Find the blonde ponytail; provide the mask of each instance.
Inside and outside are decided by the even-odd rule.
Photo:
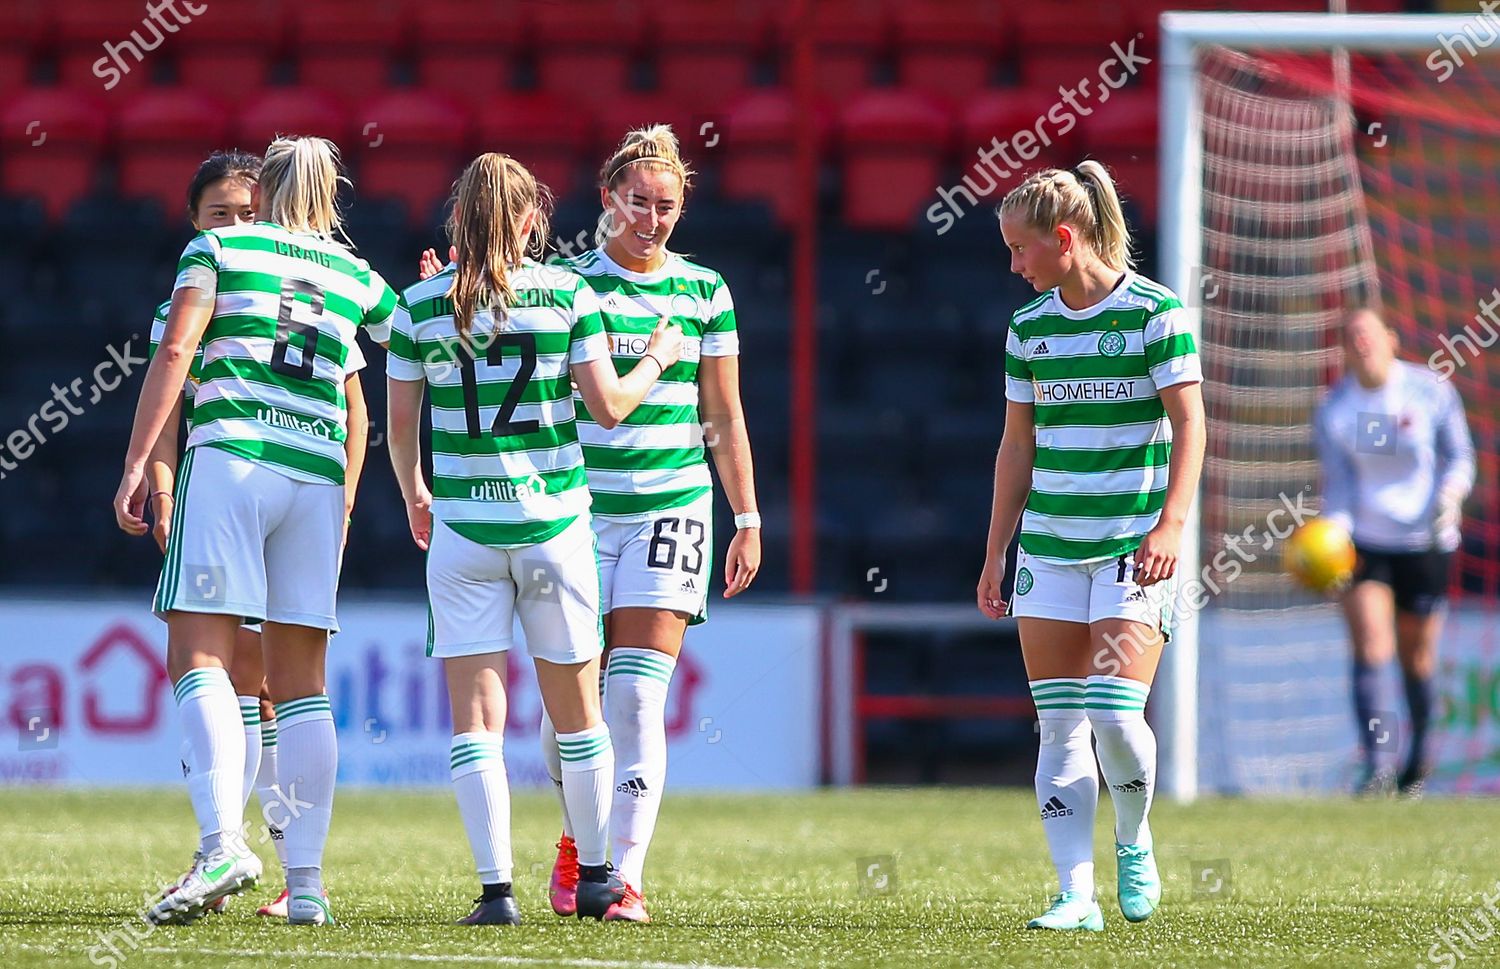
[[[454,302],[455,327],[467,341],[477,312],[490,308],[501,322],[517,297],[509,272],[521,263],[529,250],[539,256],[549,230],[552,194],[519,161],[500,153],[484,153],[472,161],[455,184],[453,204],[446,229],[457,252],[455,277],[446,295]],[[536,217],[529,235],[522,232],[527,217],[534,211]]]
[[[1105,166],[1095,160],[1086,160],[1072,170],[1048,169],[1036,172],[1007,194],[997,209],[997,216],[1018,212],[1033,227],[1049,232],[1066,222],[1079,231],[1090,249],[1110,268],[1121,271],[1134,266],[1131,237],[1114,183]]]
[[[338,149],[331,141],[318,137],[277,137],[268,147],[261,170],[259,217],[294,232],[308,232],[327,238],[342,237],[342,218],[337,206],[337,193],[340,182],[349,183],[342,174]]]
[[[629,131],[601,167],[598,178],[599,187],[612,193],[630,171],[644,167],[655,170],[673,172],[681,181],[684,198],[692,186],[693,172],[682,159],[678,139],[669,124],[653,124]],[[600,216],[596,227],[595,240],[597,246],[602,247],[614,232],[607,209]]]

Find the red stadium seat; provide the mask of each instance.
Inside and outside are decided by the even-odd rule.
[[[120,194],[127,197],[141,197],[156,201],[168,215],[185,210],[184,188],[201,160],[214,150],[224,147],[231,116],[225,106],[204,94],[183,89],[153,89],[133,97],[117,115],[115,121],[119,160],[117,165]]]
[[[1110,46],[1113,41],[1125,45],[1135,35],[1136,23],[1129,3],[1092,0],[1049,0],[1045,3],[1017,4],[1010,11],[1015,27],[1015,39],[1021,55],[1045,56],[1047,52],[1059,48],[1082,48],[1098,55],[1096,61],[1110,56]]]
[[[26,85],[33,58],[37,52],[46,49],[50,39],[52,23],[41,0],[12,0],[0,6],[0,97],[14,94]]]
[[[876,89],[856,97],[841,113],[840,126],[843,145],[843,217],[850,227],[897,230],[909,227],[917,211],[933,199],[949,146],[952,121],[939,102],[915,92]]]
[[[340,101],[318,91],[304,88],[269,88],[248,97],[237,115],[238,124],[234,136],[239,148],[261,154],[276,135],[314,135],[330,139],[343,150],[348,139],[362,134],[358,129],[351,132],[346,108]]]
[[[386,87],[404,34],[403,7],[399,0],[320,0],[292,4],[291,42],[298,64],[298,79],[303,86],[317,88],[342,97],[365,97]]]
[[[645,17],[640,0],[572,0],[565,4],[535,4],[529,8],[533,16],[538,87],[556,96],[592,103],[628,87],[630,65],[636,55]]]
[[[799,116],[793,97],[784,90],[759,90],[746,95],[731,107],[725,119],[721,190],[728,198],[761,200],[768,204],[781,224],[788,225],[796,218],[799,199],[792,190],[795,176],[796,126]],[[825,109],[814,110],[815,138],[826,144],[832,123]]]
[[[90,192],[108,129],[105,112],[93,93],[61,89],[34,89],[14,95],[0,104],[0,194],[37,197],[42,203],[50,219],[58,220],[72,203]]]
[[[817,89],[824,97],[839,98],[853,96],[870,85],[875,65],[885,49],[889,28],[886,5],[880,0],[822,0],[810,5],[815,48],[814,67]],[[777,25],[777,45],[783,53],[781,76],[784,84],[794,84],[791,45],[801,26],[791,21],[791,4],[779,6]]]
[[[518,159],[559,198],[579,189],[579,162],[591,145],[591,122],[587,117],[559,99],[544,92],[506,94],[487,103],[477,113],[476,129],[479,150],[504,152]]]
[[[1143,89],[1127,89],[1115,93],[1082,128],[1082,137],[1090,156],[1098,159],[1113,171],[1121,194],[1133,201],[1148,221],[1155,222],[1159,194],[1157,157],[1158,145],[1158,101],[1155,91]]]
[[[647,33],[646,47],[657,63],[658,87],[696,111],[721,116],[728,102],[748,88],[753,61],[765,38],[768,23],[761,8],[717,0],[708,3],[691,0],[658,0],[650,6],[655,24]]]
[[[1005,22],[1003,8],[994,0],[936,0],[928,3],[899,6],[895,12],[895,29],[899,75],[903,86],[960,103],[990,87],[997,60],[1004,43]]]
[[[148,83],[150,73],[179,46],[183,37],[183,25],[168,12],[163,11],[160,16],[175,32],[146,17],[146,4],[137,5],[110,0],[69,0],[54,7],[57,24],[59,76],[62,85],[124,93],[140,89]]]
[[[704,123],[714,119],[694,115],[684,103],[664,93],[627,91],[619,92],[594,106],[594,129],[597,139],[594,153],[599,157],[592,159],[596,165],[614,150],[628,130],[659,123],[671,125],[678,138],[682,154],[691,160],[704,154],[700,150],[706,140],[698,134]],[[704,133],[711,137],[711,129]]]
[[[458,103],[441,95],[399,89],[366,101],[353,113],[354,124],[359,133],[351,143],[349,155],[358,157],[358,174],[355,183],[357,197],[388,198],[404,202],[409,218],[414,224],[426,219],[446,195],[467,161],[465,150],[471,119]]]
[[[419,3],[413,21],[416,66],[423,89],[452,96],[475,106],[491,99],[511,86],[515,68],[526,42],[523,4],[518,0],[437,0]]]
[[[1052,110],[1057,100],[1044,92],[1022,89],[1008,89],[985,94],[968,102],[960,119],[958,156],[961,175],[972,172],[979,163],[978,152],[985,148],[996,165],[1011,175],[998,180],[997,190],[1003,191],[1017,184],[1025,174],[1041,168],[1071,166],[1079,159],[1079,118],[1067,119],[1062,112]],[[997,153],[993,144],[997,139],[1005,148],[1004,154]],[[989,180],[976,175],[974,181],[981,187]],[[1020,132],[1031,132],[1029,138]]]
[[[206,11],[194,20],[190,31],[174,44],[179,84],[237,103],[258,91],[269,79],[270,69],[281,44],[284,12],[280,0],[258,0],[248,4],[205,3]]]

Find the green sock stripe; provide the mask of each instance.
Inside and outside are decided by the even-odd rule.
[[[331,712],[331,704],[326,694],[312,697],[299,698],[275,705],[275,711],[278,719],[310,713],[325,711]]]
[[[1091,704],[1102,701],[1116,701],[1139,704],[1143,706],[1147,701],[1147,697],[1122,691],[1095,690],[1089,693],[1086,699]]]
[[[1101,710],[1131,712],[1144,712],[1144,705],[1134,705],[1101,703],[1088,704],[1088,709],[1093,710]]]
[[[1076,688],[1065,686],[1055,687],[1036,687],[1031,690],[1032,697],[1065,696],[1083,696],[1087,693],[1083,687]]]
[[[242,706],[241,710],[242,720],[245,726],[260,726],[261,720],[259,706],[257,706],[247,708]]]
[[[671,679],[670,671],[665,672],[655,668],[625,664],[612,664],[607,671],[610,677],[631,675],[649,678],[665,683],[670,683]]]
[[[503,748],[501,742],[466,742],[462,744],[456,744],[451,747],[450,755],[455,756],[462,753],[473,752],[496,754],[500,753]]]
[[[450,770],[473,763],[483,761],[499,761],[501,757],[499,751],[488,751],[486,752],[474,752],[450,758]]]
[[[1087,687],[1089,691],[1100,690],[1114,690],[1136,694],[1143,696],[1149,695],[1150,689],[1148,685],[1129,680],[1119,678],[1110,680],[1098,680],[1090,681]]]
[[[608,737],[599,738],[592,746],[581,748],[565,748],[560,746],[560,759],[569,762],[575,762],[590,759],[612,748]]]
[[[657,675],[669,677],[675,669],[675,664],[655,662],[648,660],[625,656],[617,658],[612,657],[607,667],[607,673],[612,674],[620,670],[648,671]]]
[[[210,688],[221,680],[213,669],[205,668],[190,670],[174,686],[174,695],[179,703],[206,688]],[[227,675],[221,678],[227,679]]]
[[[1034,704],[1037,711],[1046,710],[1082,710],[1087,708],[1083,702],[1064,702],[1060,701],[1052,702],[1046,702],[1038,701]]]

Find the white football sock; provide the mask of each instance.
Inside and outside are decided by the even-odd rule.
[[[173,686],[183,731],[192,748],[192,771],[189,778],[189,788],[200,830],[200,848],[206,855],[216,851],[226,839],[238,837],[243,821],[244,800],[240,788],[243,780],[245,748],[240,714],[227,671],[216,666],[191,669]]]
[[[605,716],[616,751],[616,772],[610,826],[614,865],[628,883],[644,894],[643,872],[645,859],[656,823],[667,771],[667,742],[665,726],[665,711],[675,658],[654,649],[615,647],[610,651],[607,668],[608,688]]]
[[[322,895],[321,871],[323,854],[331,819],[338,759],[336,736],[328,696],[320,694],[277,703],[275,707],[278,726],[278,788],[283,803],[271,814],[284,832],[288,888],[292,894]]]
[[[462,820],[471,848],[480,882],[485,885],[512,881],[512,855],[510,833],[510,800],[507,776],[503,758],[503,734],[480,731],[457,734],[453,738],[450,750],[450,770]]]
[[[1091,743],[1090,725],[1085,710],[1085,681],[1079,677],[1034,680],[1029,684],[1038,712],[1040,740],[1035,785],[1042,823],[1062,891],[1072,891],[1092,899],[1094,891],[1093,831],[1098,795],[1098,769]]]
[[[1154,794],[1157,754],[1156,738],[1143,714],[1150,688],[1147,684],[1120,677],[1092,675],[1087,679],[1086,708],[1096,738],[1098,759],[1110,791],[1116,815],[1115,835],[1117,843],[1150,847],[1152,843],[1147,817]]]
[[[245,746],[245,767],[243,777],[243,806],[248,805],[259,771],[262,740],[259,696],[237,696],[242,721]]]
[[[282,797],[277,787],[278,745],[277,721],[273,718],[261,722],[261,757],[255,785],[263,822],[279,862],[284,869],[286,865],[286,851],[284,834],[271,817],[279,821],[283,819],[284,810],[281,806]],[[272,805],[278,805],[275,809],[268,814],[268,808]]]
[[[573,820],[579,865],[595,866],[605,864],[607,856],[607,829],[614,764],[614,757],[609,730],[603,722],[592,728],[573,733],[557,735],[564,792],[568,816]]]
[[[563,835],[568,838],[573,838],[573,828],[568,812],[556,732],[550,717],[544,704],[540,728],[540,740],[543,757],[561,808]]]

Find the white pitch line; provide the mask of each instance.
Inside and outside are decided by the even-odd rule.
[[[438,954],[404,954],[349,951],[339,952],[290,952],[285,950],[209,949],[151,947],[139,950],[149,954],[194,955],[245,958],[284,958],[448,964],[495,964],[525,966],[569,966],[587,969],[757,969],[753,967],[722,966],[706,963],[687,963],[632,960],[628,961],[556,957],[529,957],[492,954],[480,955]]]

